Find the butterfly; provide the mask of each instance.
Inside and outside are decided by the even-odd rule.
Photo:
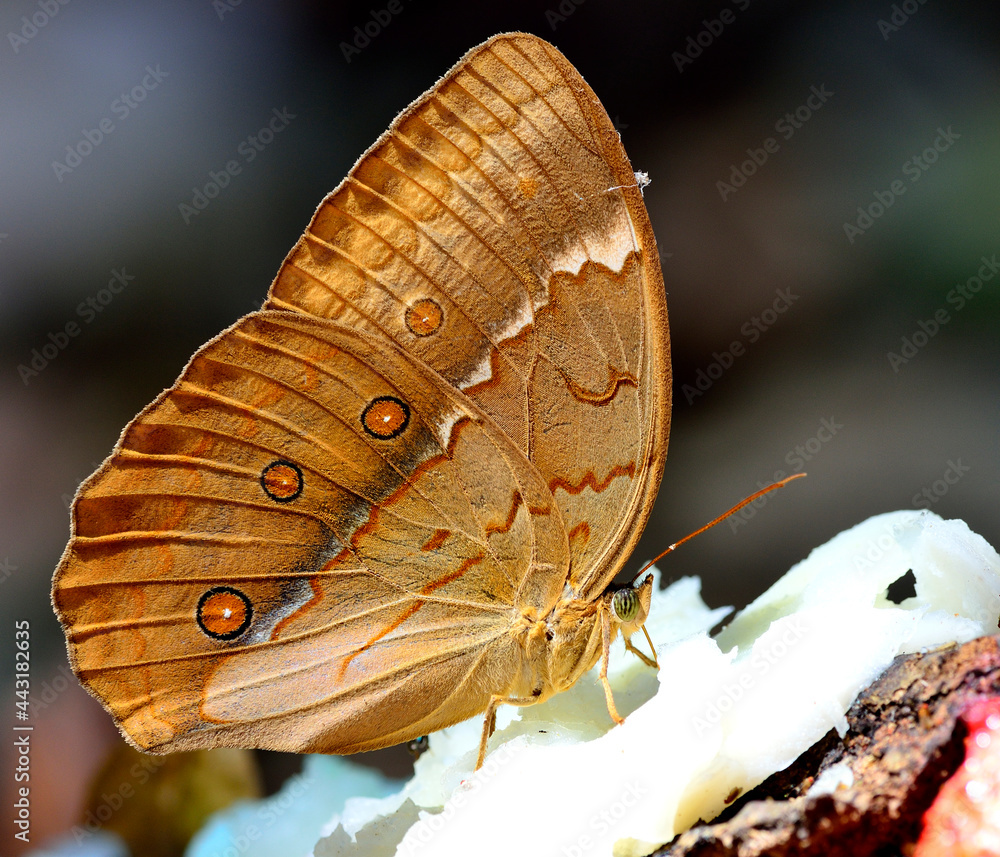
[[[619,587],[613,581],[642,532],[660,481],[668,438],[671,386],[666,303],[656,244],[637,180],[613,124],[591,88],[557,48],[530,34],[499,34],[473,50],[397,118],[321,205],[282,265],[262,309],[244,317],[196,352],[177,381],[127,426],[108,460],[82,484],[72,507],[72,534],[53,580],[53,601],[79,681],[105,706],[130,744],[153,753],[221,746],[348,754],[402,743],[485,712],[478,764],[482,763],[499,704],[531,705],[569,687],[600,658],[609,713],[620,722],[606,674],[609,645],[618,634],[649,664],[656,663],[627,642],[648,615],[652,580]]]

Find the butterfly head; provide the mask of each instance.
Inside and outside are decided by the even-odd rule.
[[[623,635],[627,637],[641,628],[644,624],[649,614],[653,581],[652,575],[649,575],[640,583],[610,590],[610,609],[612,617],[620,624]]]

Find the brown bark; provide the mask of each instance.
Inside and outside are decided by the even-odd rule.
[[[843,739],[831,731],[787,769],[777,773],[738,800],[713,822],[694,827],[656,853],[665,857],[783,857],[787,855],[824,855],[828,857],[889,857],[910,854],[922,828],[922,815],[933,801],[942,783],[958,768],[964,757],[965,728],[959,716],[971,698],[1000,694],[1000,637],[992,636],[922,654],[901,656],[870,686],[861,693],[847,714],[849,730]],[[836,764],[848,765],[853,774],[853,785],[823,796],[806,794],[820,772]]]

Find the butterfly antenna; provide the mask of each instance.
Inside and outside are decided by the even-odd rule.
[[[795,474],[765,487],[746,498],[715,519],[670,546],[660,554],[643,566],[633,579],[633,583],[654,564],[685,542],[704,532],[722,521],[759,497],[773,490],[783,487],[793,480],[806,476],[805,472]]]

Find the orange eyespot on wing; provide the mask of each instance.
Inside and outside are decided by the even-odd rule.
[[[443,320],[443,311],[438,303],[431,299],[420,299],[406,310],[406,324],[409,330],[416,336],[428,336],[437,332],[441,327]]]
[[[361,422],[366,432],[373,437],[380,439],[392,439],[401,434],[407,427],[410,417],[410,410],[408,405],[400,399],[390,396],[383,396],[372,400],[365,408],[361,416]]]
[[[290,462],[280,460],[271,463],[264,469],[261,475],[261,485],[268,497],[277,502],[289,502],[299,497],[303,489],[303,475],[298,466]]]
[[[206,591],[199,600],[197,608],[197,622],[202,631],[211,638],[223,641],[233,640],[242,635],[249,628],[253,618],[253,610],[249,598],[239,590],[228,586],[219,586]]]

